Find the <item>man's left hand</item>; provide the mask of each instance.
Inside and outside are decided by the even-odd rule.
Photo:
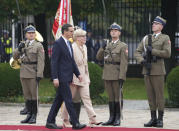
[[[81,83],[82,81],[82,77],[83,76],[79,75],[78,78]]]

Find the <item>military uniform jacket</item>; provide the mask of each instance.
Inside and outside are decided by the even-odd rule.
[[[128,46],[124,43],[118,40],[118,42],[114,43],[111,42],[107,44],[107,45],[104,51],[103,47],[102,49],[101,47],[97,53],[97,57],[96,55],[97,60],[104,60],[103,78],[105,80],[117,80],[121,79],[126,80],[126,75],[128,63]]]
[[[165,69],[164,60],[163,58],[169,58],[171,54],[171,44],[169,36],[164,34],[159,34],[156,38],[152,37],[152,55],[155,56],[159,57],[160,59],[157,60],[157,62],[152,62],[151,65],[152,66],[151,68],[150,75],[165,75],[166,73]],[[134,55],[137,60],[138,64],[139,62],[140,64],[143,59],[144,61],[143,54],[145,51],[148,45],[148,38],[146,35],[141,42],[136,50]],[[142,74],[144,74],[144,76],[147,72],[146,68],[143,66]]]
[[[16,60],[20,58],[21,62],[20,73],[20,77],[23,78],[32,78],[41,77],[41,78],[43,77],[44,63],[44,51],[43,47],[41,43],[35,40],[31,43],[32,44],[28,46],[28,45],[27,41],[25,44],[25,48],[22,49],[22,56],[21,54],[18,50],[17,48],[13,54],[13,58]],[[28,64],[26,63],[31,63],[33,62],[38,62],[35,64]]]

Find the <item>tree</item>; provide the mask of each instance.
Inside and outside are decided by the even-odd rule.
[[[34,1],[28,0],[18,0],[17,2],[18,2],[22,16],[33,15],[35,16],[35,24],[37,29],[42,35],[44,39],[43,46],[44,46],[45,54],[45,69],[44,73],[45,77],[50,77],[50,63],[48,55],[48,47],[46,31],[46,24],[45,22],[47,17],[49,17],[55,14],[58,5],[58,1],[56,0],[45,0],[47,1],[41,0],[32,0]],[[1,0],[0,9],[0,15],[1,21],[7,18],[12,19],[12,18],[16,20],[16,21],[20,18],[19,15],[18,11],[17,4],[15,0]],[[12,14],[12,12],[14,9],[14,14]]]

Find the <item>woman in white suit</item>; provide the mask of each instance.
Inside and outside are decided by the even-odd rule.
[[[97,122],[96,119],[96,115],[92,106],[89,89],[90,80],[89,76],[87,58],[87,48],[85,44],[86,42],[86,31],[85,31],[81,29],[77,29],[74,33],[73,38],[75,42],[72,45],[74,54],[74,58],[79,70],[82,77],[82,81],[81,83],[75,75],[73,77],[73,81],[71,87],[71,91],[74,104],[74,108],[78,108],[77,117],[79,117],[80,110],[78,104],[80,104],[80,101],[79,96],[80,96],[82,100],[87,113],[89,118],[89,123],[91,127],[94,123],[94,125],[98,125],[102,122]],[[65,106],[64,104],[64,109],[62,112],[63,125],[66,126],[70,125],[69,124],[69,120],[67,111]]]

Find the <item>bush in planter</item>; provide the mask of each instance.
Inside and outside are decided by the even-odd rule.
[[[167,77],[167,85],[169,97],[169,102],[167,103],[170,103],[170,107],[172,105],[176,107],[179,107],[179,66],[175,67],[177,68],[172,69],[172,70]]]
[[[7,97],[5,98],[16,96],[22,95],[22,89],[19,76],[19,70],[12,69],[8,63],[1,63],[0,66],[0,97]]]
[[[104,86],[102,78],[102,68],[96,64],[92,63],[89,62],[88,65],[90,80],[91,81],[90,86],[90,95],[92,99],[97,99],[101,97],[100,94],[104,92]]]

